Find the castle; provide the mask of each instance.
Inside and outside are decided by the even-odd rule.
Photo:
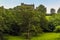
[[[27,4],[21,3],[21,7],[22,6],[26,7],[26,9],[34,9],[34,4]]]

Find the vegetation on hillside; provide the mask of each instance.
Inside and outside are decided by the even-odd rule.
[[[60,25],[60,14],[59,13],[55,14],[55,10],[53,9],[51,9],[51,13],[53,14],[48,14],[51,16],[46,16],[46,11],[47,11],[45,6],[44,5],[40,5],[35,9],[34,10],[33,6],[32,6],[20,5],[22,6],[17,6],[13,8],[6,9],[2,6],[1,8],[0,6],[0,40],[5,40],[5,38],[4,37],[8,35],[15,36],[22,36],[26,39],[30,39],[31,37],[36,36],[42,34],[46,32],[60,32],[60,28],[56,28],[58,27],[55,27]],[[6,40],[7,40],[7,39],[6,38]]]

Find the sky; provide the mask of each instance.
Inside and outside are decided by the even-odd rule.
[[[36,6],[34,7],[38,7],[41,3],[42,4],[46,7],[47,7],[47,13],[50,13],[50,9],[52,8],[56,9],[57,12],[57,10],[60,6],[60,0],[0,0],[0,6],[4,6],[6,8],[12,8],[18,5],[21,5],[21,3],[30,4],[34,4]]]

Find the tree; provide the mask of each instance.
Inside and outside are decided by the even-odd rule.
[[[53,30],[53,31],[56,30],[54,31],[59,31],[60,30],[59,27],[57,29],[57,25],[58,27],[60,24],[60,14],[54,14],[56,15],[52,15],[49,22],[52,24]]]
[[[4,18],[5,20],[4,13],[5,8],[3,6],[1,7],[0,8],[0,40],[6,40],[8,39],[4,38],[4,29],[8,28],[7,27],[5,23],[5,22]]]
[[[39,11],[35,10],[36,9],[31,10],[29,9],[25,9],[28,7],[24,6],[17,6],[19,7],[15,7],[13,10],[13,15],[14,13],[13,17],[14,16],[12,19],[13,21],[13,18],[15,22],[18,26],[19,25],[20,30],[19,31],[21,32],[18,32],[22,34],[20,35],[24,35],[28,40],[30,37],[30,36],[39,35],[37,34],[42,33],[42,30],[40,26],[40,15]],[[13,22],[13,24],[14,24],[14,23]],[[12,26],[11,27],[12,29]],[[14,28],[14,27],[13,26],[13,28]]]
[[[42,31],[48,30],[48,25],[47,27],[48,22],[45,17],[46,15],[46,7],[44,5],[40,5],[37,9],[39,12],[41,17],[40,18],[40,27],[44,30]]]
[[[40,5],[36,8],[41,14],[43,14],[41,13],[46,14],[46,7],[45,6],[41,4],[42,5]]]
[[[57,12],[58,13],[60,13],[60,7]]]
[[[51,8],[50,12],[51,14],[55,14],[55,9],[53,8]]]
[[[48,28],[48,32],[53,32],[55,29],[55,25],[51,22],[48,23],[49,30]]]
[[[56,26],[60,25],[60,14],[55,14],[54,16],[53,14],[50,21],[53,22],[54,25]]]

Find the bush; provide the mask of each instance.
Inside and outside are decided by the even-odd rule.
[[[60,32],[60,26],[56,26],[56,30],[55,28],[54,32]]]
[[[49,32],[53,32],[55,29],[55,25],[51,22],[49,22],[48,26],[48,30]]]

